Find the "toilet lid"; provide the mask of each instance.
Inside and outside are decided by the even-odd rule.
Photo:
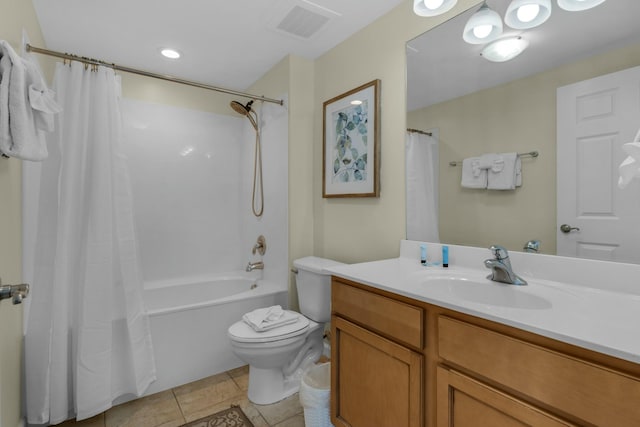
[[[299,313],[288,311],[298,316],[298,321],[261,332],[256,331],[242,320],[239,321],[230,326],[228,333],[233,339],[239,342],[258,342],[275,341],[294,337],[303,334],[307,329],[309,325],[309,320]]]

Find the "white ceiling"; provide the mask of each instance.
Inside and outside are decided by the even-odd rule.
[[[553,0],[551,18],[539,27],[529,30],[514,30],[504,26],[504,36],[520,35],[530,41],[528,49],[515,59],[502,63],[492,63],[479,56],[484,45],[471,45],[463,41],[462,34],[465,23],[474,12],[478,10],[477,6],[416,38],[407,43],[407,110],[411,111],[534,74],[632,42],[638,42],[640,38],[640,0],[609,0],[592,9],[579,12],[568,12],[560,9]],[[510,0],[490,0],[486,3],[503,17]]]
[[[245,90],[288,54],[315,59],[392,9],[404,1],[410,7],[408,0],[251,0],[32,0],[37,14],[48,49],[89,57],[120,65],[241,91]],[[291,35],[275,28],[296,7],[328,21],[315,34],[307,38]],[[169,60],[158,55],[161,47],[171,47],[183,53],[180,60]]]

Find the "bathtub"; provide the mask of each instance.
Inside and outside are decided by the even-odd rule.
[[[228,326],[241,319],[244,313],[258,308],[279,304],[286,308],[287,300],[286,284],[277,284],[255,279],[244,273],[225,275],[207,280],[190,281],[186,283],[167,283],[145,284],[144,296],[145,306],[149,316],[157,373],[157,379],[144,394],[149,395],[235,368],[244,365],[242,361],[233,354],[227,334]]]

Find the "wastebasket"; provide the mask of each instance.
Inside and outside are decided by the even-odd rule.
[[[305,427],[334,427],[330,420],[329,400],[330,398],[330,377],[331,375],[330,362],[313,366],[304,373],[301,382],[299,393],[300,401],[304,410]]]

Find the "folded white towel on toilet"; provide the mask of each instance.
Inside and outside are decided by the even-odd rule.
[[[261,332],[298,321],[299,317],[298,313],[286,311],[279,305],[268,307],[254,310],[243,315],[243,321],[253,328],[256,332]]]

